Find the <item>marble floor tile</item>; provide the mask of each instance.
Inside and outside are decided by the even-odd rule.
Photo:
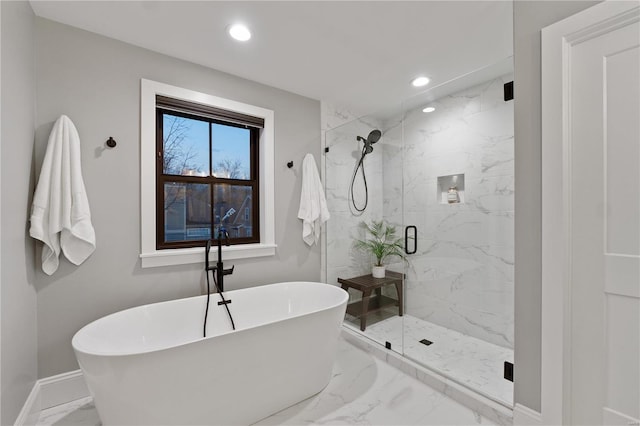
[[[381,317],[374,317],[363,334],[369,338],[383,345],[387,342],[391,343],[392,349],[417,362],[450,378],[455,381],[508,406],[513,404],[513,383],[503,378],[505,360],[513,363],[513,350],[495,345],[441,326],[407,315],[400,317],[396,315],[392,316],[383,313]],[[419,341],[426,339],[434,343],[427,346]],[[359,331],[348,318],[346,323]]]
[[[256,423],[260,426],[279,425],[457,425],[494,424],[470,409],[345,341],[341,339],[331,381],[322,392],[297,404]],[[48,409],[42,412],[37,426],[56,426],[100,425],[99,419],[90,397]]]
[[[53,425],[76,426],[100,426],[101,422],[99,418],[91,397],[86,397],[69,403],[46,409],[41,412],[36,426],[49,426]]]

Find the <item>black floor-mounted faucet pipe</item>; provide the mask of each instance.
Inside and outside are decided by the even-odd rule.
[[[207,297],[203,328],[203,337],[206,337],[206,330],[209,307],[210,295],[210,290],[209,271],[213,271],[214,283],[217,292],[222,300],[217,305],[224,305],[227,311],[231,324],[233,330],[235,330],[235,324],[228,305],[231,303],[231,300],[226,300],[223,294],[223,281],[224,275],[228,275],[232,274],[234,270],[234,266],[229,269],[225,269],[222,260],[222,239],[224,238],[228,247],[229,243],[229,237],[228,232],[223,228],[219,228],[217,239],[218,259],[216,266],[210,266],[209,261],[209,254],[211,247],[211,240],[207,240],[205,251],[205,271],[207,286]]]
[[[205,260],[205,267],[206,271],[214,271],[216,279],[215,282],[217,289],[220,293],[224,291],[224,276],[232,274],[235,266],[229,269],[224,269],[222,258],[222,240],[225,239],[225,245],[229,247],[229,235],[225,228],[220,228],[217,237],[217,253],[218,259],[215,266],[210,266],[209,261],[209,254],[212,240],[208,240],[206,245]]]

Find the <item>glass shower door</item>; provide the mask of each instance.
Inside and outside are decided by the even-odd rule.
[[[505,85],[513,81],[512,60],[508,59],[464,77],[406,102],[404,108],[403,131],[403,224],[417,227],[416,253],[409,256],[406,269],[403,350],[405,356],[506,406],[512,406],[513,383],[504,377],[513,362],[514,160],[513,101],[505,96]]]

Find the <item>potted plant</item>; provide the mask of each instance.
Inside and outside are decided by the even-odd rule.
[[[373,220],[370,225],[364,221],[360,223],[360,227],[364,229],[368,238],[355,240],[355,247],[360,250],[370,253],[376,259],[376,263],[372,266],[372,276],[375,278],[385,278],[385,267],[384,262],[388,257],[396,256],[404,259],[402,240],[396,234],[396,227],[388,224],[384,220],[378,221]]]

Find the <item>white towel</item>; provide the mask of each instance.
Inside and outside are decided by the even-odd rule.
[[[310,246],[318,243],[321,225],[331,217],[327,207],[324,191],[316,166],[314,158],[312,154],[306,154],[303,161],[302,166],[303,177],[298,218],[303,220],[302,237],[306,244]]]
[[[82,177],[79,135],[72,121],[63,114],[55,123],[49,137],[47,148],[32,205],[30,236],[44,243],[42,254],[42,270],[50,276],[58,269],[60,250],[74,265],[79,265],[92,254],[96,246],[95,234],[91,221],[89,205]]]

